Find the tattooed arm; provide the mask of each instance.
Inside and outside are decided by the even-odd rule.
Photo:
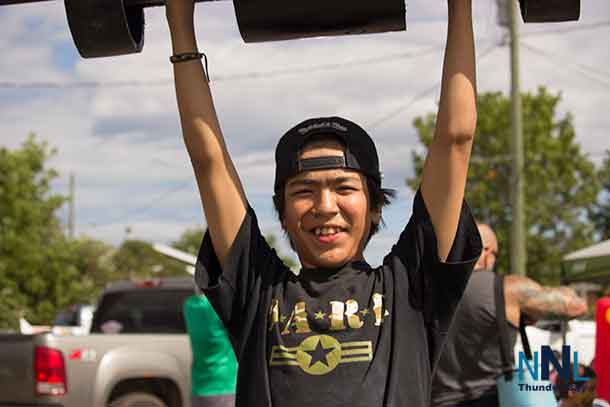
[[[586,302],[575,294],[573,289],[566,287],[545,287],[526,277],[513,275],[505,276],[505,285],[504,289],[506,306],[507,319],[512,323],[517,326],[519,325],[519,318],[522,311],[529,319],[537,320],[542,319],[571,319],[585,314],[587,310]]]

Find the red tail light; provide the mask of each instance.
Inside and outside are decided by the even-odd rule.
[[[64,359],[61,351],[46,347],[36,347],[34,365],[35,369],[36,395],[47,395],[56,396],[63,395],[67,392],[67,388]]]
[[[162,280],[160,279],[146,279],[148,280],[144,280],[136,281],[135,283],[136,287],[141,288],[151,288],[158,287],[162,285]]]

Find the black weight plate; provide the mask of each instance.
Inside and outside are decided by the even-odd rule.
[[[579,20],[580,14],[580,0],[520,0],[521,12],[523,19],[526,23],[531,23],[558,22]]]
[[[144,13],[142,7],[125,7],[123,0],[65,0],[65,6],[69,25],[73,39],[81,56],[87,58],[113,56],[141,52],[144,41]]]
[[[405,0],[305,0],[297,1],[275,0],[233,0],[238,24],[242,38],[246,42],[260,42],[319,36],[372,33],[405,30]]]

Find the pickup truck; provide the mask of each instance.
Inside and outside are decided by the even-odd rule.
[[[94,310],[94,306],[86,304],[75,304],[65,308],[58,312],[53,323],[52,332],[69,333],[75,335],[84,335],[89,334],[93,317]]]
[[[90,330],[93,314],[94,306],[85,304],[75,304],[67,307],[58,312],[52,326],[42,325],[32,325],[22,316],[19,320],[21,334],[35,334],[50,331],[57,334],[88,335]]]
[[[182,309],[184,301],[196,293],[192,277],[155,279],[138,282],[123,281],[112,284],[104,291],[98,302],[93,318],[90,335],[64,335],[50,332],[32,335],[12,334],[0,334],[0,407],[18,406],[73,407],[132,407],[139,406],[162,407],[181,407],[190,405],[190,374],[191,352]]]

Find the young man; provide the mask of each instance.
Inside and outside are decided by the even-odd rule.
[[[310,119],[295,126],[280,139],[276,151],[275,202],[283,226],[303,266],[298,276],[293,275],[264,240],[225,145],[201,64],[197,59],[192,0],[169,0],[167,10],[174,56],[175,81],[183,134],[197,180],[208,226],[198,259],[196,279],[228,330],[239,363],[236,399],[237,406],[429,406],[431,375],[454,312],[481,249],[480,239],[468,207],[463,202],[468,164],[476,122],[475,64],[470,0],[449,0],[448,36],[437,125],[425,166],[420,190],[416,195],[411,219],[380,267],[370,267],[363,258],[363,249],[381,221],[381,207],[386,203],[375,146],[368,134],[353,122],[337,117]]]

